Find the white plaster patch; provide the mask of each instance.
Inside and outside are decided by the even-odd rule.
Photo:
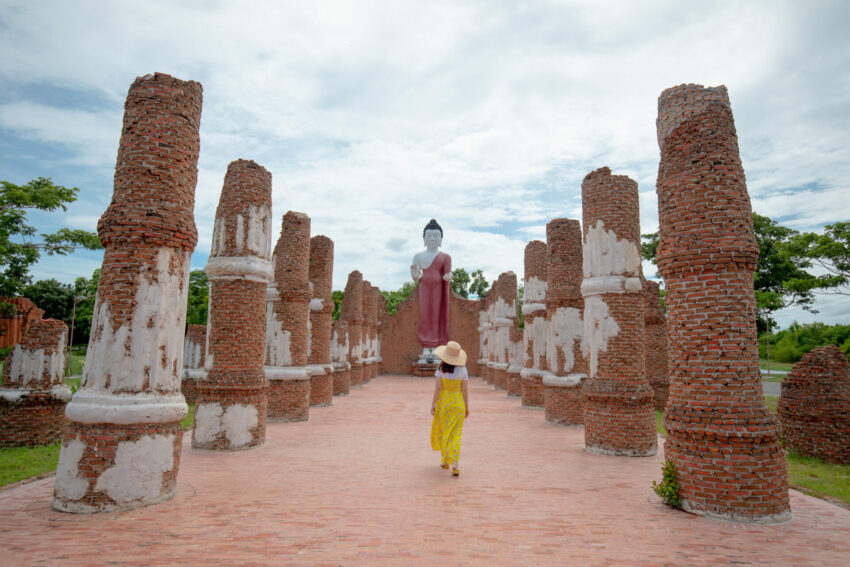
[[[236,228],[234,236],[235,240],[234,246],[235,250],[241,252],[244,248],[244,229],[245,222],[244,218],[242,214],[236,214]]]
[[[216,218],[214,222],[213,235],[213,239],[211,249],[211,256],[217,256],[223,254],[226,248],[226,222],[224,218]]]
[[[210,280],[244,280],[268,283],[273,279],[273,266],[268,259],[251,256],[218,256],[209,258],[204,270]]]
[[[624,239],[619,239],[613,231],[605,231],[604,223],[600,218],[595,227],[590,227],[584,239],[583,260],[583,268],[584,278],[589,278],[610,275],[640,275],[641,259],[639,247],[634,243]]]
[[[536,277],[532,277],[524,283],[524,302],[534,303],[545,302],[546,293],[548,288],[548,282],[541,280]]]
[[[59,384],[63,382],[63,376],[65,360],[65,353],[63,347],[66,341],[66,333],[62,332],[58,350],[51,354],[47,354],[44,349],[26,350],[19,344],[15,345],[12,355],[6,360],[9,365],[9,383],[26,387],[32,384],[41,384],[46,373],[50,384]]]
[[[290,344],[291,332],[283,329],[283,323],[277,319],[272,302],[267,302],[266,317],[266,360],[265,362],[267,366],[292,366],[292,359]]]
[[[163,474],[171,470],[174,464],[173,456],[175,435],[170,435],[156,435],[143,437],[135,441],[128,441],[119,443],[116,451],[115,464],[103,472],[96,482],[95,489],[104,492],[120,505],[138,501],[150,501],[162,495]]]
[[[609,340],[617,335],[619,331],[619,326],[615,319],[609,317],[609,310],[607,305],[600,296],[590,296],[585,299],[585,305],[584,314],[585,318],[584,327],[584,336],[582,342],[582,351],[588,360],[589,375],[591,379],[595,377],[597,370],[599,353],[607,350]]]
[[[188,409],[183,396],[179,391],[169,394],[161,394],[149,391],[130,393],[110,393],[86,388],[78,391],[65,409],[65,414],[68,419],[81,423],[113,423],[122,424],[145,423],[169,423],[179,421],[186,416]]]
[[[499,297],[496,301],[494,307],[494,321],[497,326],[500,320],[515,318],[517,313],[516,308],[516,301],[506,302],[503,298]]]
[[[251,442],[253,438],[251,432],[258,424],[258,415],[257,408],[252,405],[233,404],[224,411],[219,403],[201,404],[196,406],[194,440],[201,444],[212,443],[222,432],[232,448],[239,448]]]
[[[543,317],[539,317],[532,320],[525,320],[526,330],[533,342],[532,349],[532,364],[534,368],[540,368],[543,358],[547,356],[548,334],[549,324],[547,319]]]
[[[508,350],[508,359],[511,365],[516,365],[521,369],[523,365],[523,343],[520,341],[517,342],[510,342]]]
[[[265,205],[249,207],[249,221],[247,237],[247,248],[263,258],[269,259],[271,254],[271,212],[269,207]]]
[[[183,349],[183,335],[180,331],[185,325],[190,263],[190,252],[162,246],[158,251],[154,271],[144,270],[138,274],[135,301],[135,306],[130,323],[113,330],[110,303],[97,296],[92,328],[93,339],[87,355],[81,384],[83,388],[116,391],[140,391],[144,389],[168,391],[177,389],[182,371]],[[182,270],[171,271],[173,266],[182,266]]]
[[[184,344],[184,350],[183,365],[184,369],[196,369],[201,367],[200,363],[203,352],[204,345],[195,342],[186,337]]]
[[[62,445],[54,483],[54,491],[58,497],[70,500],[77,500],[83,497],[88,489],[88,481],[79,474],[78,466],[86,446],[84,442],[78,439],[73,440]]]
[[[571,372],[575,364],[573,349],[574,341],[581,340],[584,333],[584,324],[581,318],[581,313],[578,309],[561,307],[556,310],[550,319],[547,340],[547,358],[551,371],[556,374],[565,374]],[[564,354],[564,364],[560,369],[557,363],[559,350]]]
[[[312,298],[310,304],[310,311],[322,311],[324,304],[324,300],[321,298]]]
[[[341,333],[335,329],[332,334],[331,349],[331,358],[334,362],[338,362],[342,363],[347,361],[347,354],[349,350],[349,341],[347,333]]]
[[[71,388],[64,384],[55,384],[51,389],[51,396],[56,399],[67,402],[71,399],[72,395]]]

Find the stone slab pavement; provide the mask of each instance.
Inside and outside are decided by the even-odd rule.
[[[52,477],[0,491],[0,565],[511,565],[678,565],[850,566],[850,511],[792,490],[793,521],[779,525],[740,524],[700,517],[665,507],[650,489],[652,480],[660,480],[662,455],[640,458],[602,456],[583,451],[583,430],[545,424],[542,410],[523,409],[519,401],[473,377],[470,386],[471,415],[465,424],[459,479],[438,467],[439,456],[429,448],[431,379],[381,375],[345,397],[335,397],[331,408],[311,408],[308,422],[269,425],[266,445],[253,450],[231,453],[194,451],[185,435],[176,497],[166,503],[125,512],[94,515],[71,515],[51,511]]]

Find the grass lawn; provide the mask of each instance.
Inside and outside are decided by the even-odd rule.
[[[56,470],[59,456],[60,442],[49,445],[30,448],[25,447],[7,448],[0,448],[0,486],[4,486],[24,479],[41,475]]]
[[[774,360],[770,360],[770,371],[782,371],[787,372],[791,370],[796,363],[792,363],[778,362]],[[760,359],[759,364],[760,368],[765,372],[768,368],[766,359]]]

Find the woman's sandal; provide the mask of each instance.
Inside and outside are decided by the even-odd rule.
[[[459,476],[460,473],[459,468],[455,467],[452,467],[452,476],[456,476],[455,477]]]
[[[448,469],[449,468],[449,464],[447,463],[442,463],[441,462],[440,467],[444,469]]]

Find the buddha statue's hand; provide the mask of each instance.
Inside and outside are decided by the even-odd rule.
[[[443,280],[449,282],[452,280],[452,274],[450,273],[448,273],[443,275]]]
[[[417,281],[421,278],[422,272],[421,267],[420,269],[418,265],[412,264],[410,268],[411,278],[412,278],[414,282],[419,282]]]

